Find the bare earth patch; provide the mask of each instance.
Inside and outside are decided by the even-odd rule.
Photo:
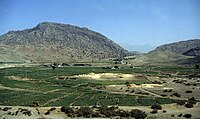
[[[18,91],[29,92],[38,92],[38,91],[26,89],[18,88],[7,87],[0,84],[0,90],[5,90],[3,89],[10,90]]]
[[[131,80],[135,78],[135,75],[131,74],[116,73],[96,73],[98,74],[94,73],[90,73],[88,74],[76,75],[72,77],[75,77],[79,79],[86,79],[101,80]]]
[[[30,81],[35,80],[30,78],[24,77],[26,78],[15,76],[8,76],[9,79],[22,81]]]

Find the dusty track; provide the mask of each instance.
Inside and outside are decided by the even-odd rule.
[[[47,104],[55,102],[61,99],[71,95],[72,94],[74,93],[69,93],[65,95],[60,97],[49,100],[41,106],[46,106]]]
[[[29,92],[37,92],[42,93],[39,91],[32,90],[19,88],[6,87],[0,84],[0,89],[12,90],[16,91]]]

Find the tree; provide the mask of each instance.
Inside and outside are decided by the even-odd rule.
[[[184,115],[182,116],[186,118],[191,118],[193,116],[190,114],[186,114]]]
[[[58,67],[54,65],[51,65],[51,67],[53,70]]]
[[[162,110],[162,106],[159,104],[154,104],[151,106],[151,110],[152,109]]]
[[[127,118],[131,116],[131,113],[128,111],[122,110],[120,109],[117,111],[118,115],[118,116],[123,117],[127,117]]]
[[[91,108],[89,107],[81,107],[76,111],[77,117],[84,117],[88,118],[92,117],[92,112],[93,112]]]
[[[118,69],[120,67],[116,65],[116,66],[113,67],[116,69]]]
[[[195,68],[198,69],[199,69],[199,65],[195,65]]]
[[[147,115],[146,113],[142,111],[137,109],[134,109],[130,111],[131,115],[131,117],[134,117],[136,119],[144,119],[148,116]]]
[[[64,106],[61,107],[61,112],[65,112],[66,114],[70,113],[74,113],[74,112],[73,108]]]
[[[107,116],[105,117],[110,117],[117,116],[117,107],[111,106],[113,107],[101,106],[103,107],[99,107],[98,111],[103,115]]]
[[[185,107],[190,108],[194,107],[193,106],[193,104],[189,102],[185,104]]]
[[[179,97],[182,96],[178,93],[174,93],[171,95],[177,96],[175,97]]]
[[[54,62],[51,66],[51,67],[53,70],[57,68],[59,64]]]

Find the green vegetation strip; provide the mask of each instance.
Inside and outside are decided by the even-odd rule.
[[[157,103],[164,104],[169,103],[173,103],[174,101],[170,99],[164,98],[137,97],[131,95],[119,94],[112,94],[104,92],[91,90],[90,87],[94,87],[98,85],[118,85],[125,84],[127,81],[119,80],[109,81],[87,80],[88,79],[82,80],[67,80],[57,79],[58,77],[63,76],[70,76],[80,74],[85,74],[93,72],[96,73],[101,73],[105,72],[110,73],[131,73],[150,74],[154,75],[158,72],[145,72],[143,68],[133,68],[109,69],[104,69],[100,67],[65,67],[57,68],[54,70],[47,67],[38,66],[34,67],[21,67],[0,69],[0,84],[4,87],[11,88],[8,90],[0,89],[0,105],[29,105],[33,102],[37,102],[41,105],[50,106],[74,105],[81,106],[90,106],[98,104],[99,105],[111,105],[130,106],[134,106],[143,105],[148,106]],[[134,83],[138,84],[149,83],[149,81],[144,79],[139,80],[130,80],[129,83]],[[9,76],[21,77],[22,78],[32,79],[31,81],[15,80],[9,78]],[[15,91],[16,87],[18,89],[23,89],[22,91],[16,90]]]

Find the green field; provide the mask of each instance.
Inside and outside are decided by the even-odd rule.
[[[125,84],[126,81],[120,80],[103,81],[83,79],[79,80],[80,79],[74,80],[75,79],[62,80],[57,77],[64,76],[70,76],[80,74],[85,74],[93,72],[96,73],[102,73],[106,72],[115,73],[137,73],[147,75],[159,75],[158,71],[145,71],[146,68],[131,68],[109,69],[104,69],[100,67],[59,67],[54,70],[48,67],[38,66],[34,67],[22,67],[8,68],[0,69],[0,105],[8,105],[12,106],[21,105],[30,105],[33,101],[38,102],[42,106],[59,106],[66,105],[64,106],[71,105],[83,106],[102,105],[109,105],[132,106],[142,105],[147,106],[156,103],[164,104],[169,103],[173,103],[174,100],[166,98],[145,97],[141,96],[137,97],[133,95],[121,94],[116,94],[94,90],[91,88],[97,86],[110,85],[114,85]],[[129,82],[134,83],[141,84],[150,82],[147,80],[132,80]],[[30,80],[14,80],[10,78],[12,76],[28,79]],[[162,70],[166,72],[167,68],[160,68],[155,70]],[[188,71],[188,70],[180,68],[179,70]],[[170,67],[169,70],[173,70]]]

